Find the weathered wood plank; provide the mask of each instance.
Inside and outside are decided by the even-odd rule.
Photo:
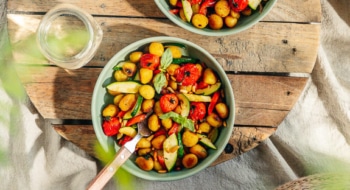
[[[229,146],[230,147],[226,147],[226,151],[222,152],[218,159],[211,165],[216,165],[225,161],[229,160],[242,154],[249,151],[257,146],[263,141],[271,136],[277,129],[278,128],[267,127],[263,127],[243,126],[245,127],[239,126],[235,126],[231,137],[227,146]]]
[[[68,71],[57,67],[37,67],[19,66],[18,71],[20,77],[32,102],[43,117],[50,119],[91,119],[91,114],[90,110],[91,104],[91,99],[94,85],[101,70],[100,68],[84,68],[72,71]],[[235,95],[236,107],[236,117],[235,124],[240,125],[273,126],[277,126],[284,118],[297,100],[305,85],[308,78],[270,76],[248,75],[236,75],[228,74]]]
[[[165,17],[157,7],[153,1],[141,1],[135,0],[121,1],[123,0],[108,1],[100,2],[102,1],[88,0],[83,1],[77,0],[54,0],[50,1],[36,0],[8,0],[8,11],[11,12],[17,11],[30,12],[46,12],[59,3],[70,3],[82,8],[91,14],[96,15],[130,16],[135,17]],[[264,21],[301,22],[321,22],[321,9],[319,0],[292,0],[294,1],[286,0],[278,0],[275,6],[269,14],[264,19]]]
[[[316,59],[319,42],[320,25],[316,24],[269,23],[259,23],[246,32],[234,36],[216,37],[204,37],[187,31],[173,25],[168,21],[157,19],[144,19],[136,18],[131,21],[127,18],[96,18],[103,28],[104,34],[102,43],[96,55],[88,65],[91,66],[104,66],[113,56],[116,53],[129,44],[148,37],[159,36],[170,36],[182,38],[191,41],[204,48],[218,60],[225,70],[230,71],[265,72],[278,72],[287,73],[291,72],[302,73],[311,73]],[[48,62],[40,56],[39,52],[33,53],[34,49],[37,48],[35,42],[35,30],[40,21],[41,16],[8,14],[9,32],[12,45],[13,45],[15,61],[25,63],[39,63],[44,64]]]
[[[95,147],[98,146],[98,142],[99,143],[95,134],[94,129],[92,125],[62,125],[52,124],[53,127],[56,132],[65,139],[71,142],[76,145],[80,148],[88,153],[89,155],[101,160],[101,159],[97,153],[96,155],[96,152]]]
[[[246,152],[254,148],[260,144],[260,142],[266,139],[276,131],[276,128],[258,127],[244,126],[246,127],[235,126],[231,137],[228,146],[232,146],[232,149],[228,148],[224,151],[212,165],[213,166],[223,162],[229,160]],[[94,132],[93,126],[89,125],[59,125],[55,124],[57,125],[52,125],[58,134],[67,140],[73,143],[85,151],[90,155],[98,159],[101,159],[97,153],[95,152],[94,148],[98,142]]]

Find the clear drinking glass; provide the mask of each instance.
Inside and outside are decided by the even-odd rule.
[[[37,42],[41,52],[51,63],[66,69],[75,69],[80,68],[88,63],[94,56],[102,40],[103,34],[102,30],[98,24],[89,13],[71,4],[60,4],[47,12],[41,21],[37,30]]]

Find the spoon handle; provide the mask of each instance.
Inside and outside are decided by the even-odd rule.
[[[113,176],[119,167],[131,156],[132,152],[129,151],[126,147],[122,146],[117,153],[114,159],[102,169],[99,173],[90,183],[87,188],[87,190],[101,190],[105,185]]]

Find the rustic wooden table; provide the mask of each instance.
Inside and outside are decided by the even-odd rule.
[[[236,117],[234,130],[229,143],[233,147],[232,151],[224,151],[213,165],[233,158],[255,147],[262,141],[272,135],[294,105],[303,90],[316,61],[320,30],[321,14],[320,0],[279,0],[269,14],[260,22],[249,30],[236,35],[221,37],[206,37],[189,32],[175,25],[160,12],[153,1],[141,1],[133,0],[123,1],[101,0],[97,1],[93,0],[76,1],[66,0],[8,0],[8,10],[7,14],[9,35],[13,50],[14,62],[19,63],[18,74],[30,99],[43,118],[51,121],[53,127],[61,136],[84,150],[92,156],[98,158],[93,149],[96,139],[91,122],[90,106],[93,89],[98,76],[103,67],[114,54],[129,44],[144,38],[161,35],[179,37],[194,42],[210,52],[222,65],[231,81],[235,96],[236,106]],[[49,9],[62,2],[71,3],[91,13],[103,29],[104,35],[102,43],[95,57],[83,68],[71,71],[50,65],[38,57],[35,50],[25,45],[34,44],[34,35],[41,18]]]

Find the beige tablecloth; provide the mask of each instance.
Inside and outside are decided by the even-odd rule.
[[[119,189],[170,189],[273,189],[282,184],[312,174],[328,172],[350,172],[350,10],[349,0],[321,0],[323,13],[321,39],[321,45],[314,70],[304,92],[295,106],[273,136],[254,149],[236,158],[205,170],[190,178],[172,182],[152,182],[136,178],[132,183]],[[76,190],[83,189],[96,174],[98,170],[98,164],[93,159],[77,147],[61,138],[50,126],[50,124],[42,120],[26,97],[19,92],[23,90],[11,67],[3,57],[7,41],[6,24],[5,1],[0,0],[0,48],[0,187],[7,190],[26,189],[34,190],[49,189],[69,189]],[[107,185],[106,189],[115,189],[117,184],[113,181]]]

